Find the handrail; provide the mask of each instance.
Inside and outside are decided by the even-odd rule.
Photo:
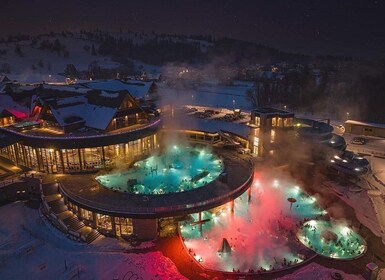
[[[141,206],[135,207],[125,207],[126,213],[129,214],[130,212],[134,215],[149,214],[159,214],[166,213],[170,211],[181,210],[186,210],[203,206],[208,205],[214,202],[224,201],[230,199],[235,194],[244,188],[251,183],[253,176],[253,169],[251,173],[245,182],[241,185],[235,189],[230,192],[223,195],[197,202],[193,203],[178,205],[165,206],[159,207],[145,207]],[[76,203],[87,206],[97,211],[108,212],[112,212],[121,210],[123,209],[111,209],[111,205],[107,205],[99,202],[89,200],[83,197],[80,197],[67,189],[65,189],[64,185],[58,181],[60,190],[64,195],[68,197]],[[163,195],[159,195],[160,198]],[[137,211],[140,210],[141,212]],[[108,206],[108,208],[105,207]]]
[[[54,140],[62,140],[75,139],[73,140],[79,139],[83,139],[102,138],[109,137],[115,135],[121,135],[137,131],[140,131],[157,125],[161,123],[162,120],[159,116],[155,121],[147,125],[137,128],[126,131],[112,133],[106,134],[88,135],[84,136],[54,136],[56,137],[50,136],[42,136],[25,134],[5,127],[0,127],[0,131],[4,130],[3,131],[17,135],[27,138],[39,139]]]

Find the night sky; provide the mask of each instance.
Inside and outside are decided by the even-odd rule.
[[[197,34],[210,34],[216,36],[225,36],[264,44],[286,51],[315,54],[322,54],[326,53],[361,56],[385,56],[385,0],[377,0],[237,0],[193,0],[189,1],[161,0],[142,0],[138,1],[120,0],[80,0],[76,1],[38,0],[25,1],[9,0],[1,0],[0,18],[2,27],[0,31],[1,36],[16,33],[33,34],[51,31],[72,30],[98,28],[104,30],[128,30],[151,32],[153,30],[160,33]]]

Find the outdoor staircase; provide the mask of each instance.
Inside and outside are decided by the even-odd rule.
[[[68,210],[68,209],[63,200],[64,199],[58,199],[56,200],[52,200],[54,201],[47,202],[48,206],[52,209],[50,210],[56,214],[59,214],[63,212]]]
[[[43,201],[43,205],[48,218],[53,222],[53,224],[66,233],[75,236],[75,238],[79,240],[84,241],[89,244],[96,240],[100,235],[98,231],[90,227],[85,226],[85,225],[73,212],[69,210],[64,201],[59,191],[58,183],[49,183],[47,184],[41,184],[41,197]],[[57,221],[61,221],[60,222],[58,227]]]
[[[96,230],[93,229],[91,233],[88,234],[86,238],[86,242],[89,244],[93,242],[95,240],[100,236],[100,233]]]
[[[68,226],[69,230],[76,232],[85,226],[83,222],[80,221],[77,217],[78,216],[73,215],[69,217],[64,219],[63,221],[66,226]]]

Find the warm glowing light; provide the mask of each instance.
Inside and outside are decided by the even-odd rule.
[[[317,225],[317,221],[315,220],[311,220],[308,222],[311,227],[315,227]]]
[[[341,232],[342,232],[343,235],[347,235],[351,232],[350,228],[346,227],[344,227]]]

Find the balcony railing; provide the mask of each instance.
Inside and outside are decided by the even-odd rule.
[[[157,207],[147,207],[143,206],[135,207],[129,207],[126,205],[123,207],[116,206],[87,199],[78,195],[64,187],[60,181],[59,186],[60,192],[81,207],[83,205],[93,209],[93,211],[104,213],[111,213],[111,215],[125,215],[129,216],[130,214],[138,216],[147,216],[145,215],[160,216],[174,212],[177,216],[179,211],[188,211],[193,213],[194,209],[203,208],[201,207],[207,206],[207,210],[228,202],[237,197],[247,190],[253,179],[253,170],[245,182],[233,190],[225,194],[200,201],[191,203]],[[142,195],[143,202],[148,201],[148,196]],[[162,194],[156,197],[162,200]],[[218,179],[211,183],[214,184]],[[168,194],[172,196],[174,194]],[[182,193],[187,194],[187,192]]]

